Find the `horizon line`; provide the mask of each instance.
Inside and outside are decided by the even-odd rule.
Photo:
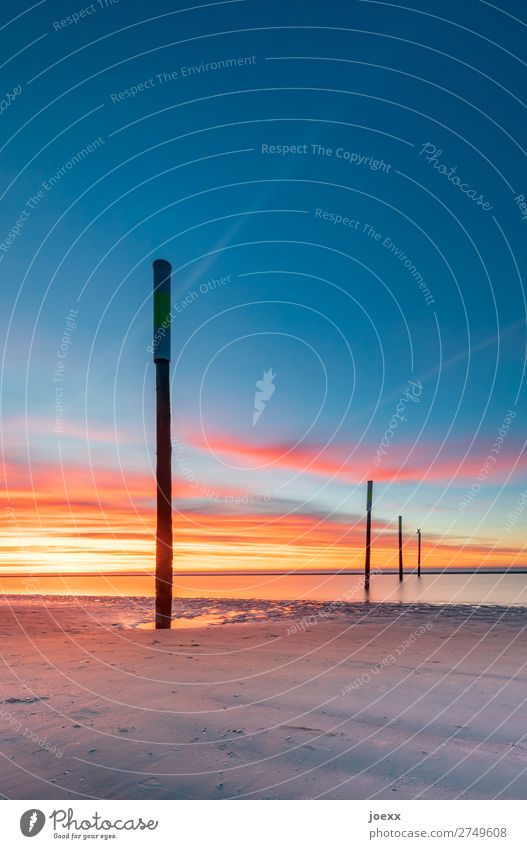
[[[282,577],[321,576],[327,575],[332,576],[364,575],[364,569],[342,570],[299,570],[292,572],[276,569],[274,570],[231,570],[227,571],[199,570],[173,572],[173,577],[221,577],[278,576]],[[155,570],[147,572],[82,572],[4,573],[0,571],[0,579],[7,578],[91,578],[117,577],[136,578],[142,577],[155,579]],[[527,566],[515,567],[494,567],[480,567],[431,567],[427,569],[421,567],[421,575],[428,574],[527,574]],[[371,576],[395,575],[399,573],[397,568],[375,570]],[[404,570],[406,575],[417,574],[417,565]]]

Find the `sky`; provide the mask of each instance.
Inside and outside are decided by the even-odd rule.
[[[0,571],[146,571],[154,565],[155,493],[155,372],[152,360],[152,261],[162,257],[172,263],[172,417],[175,569],[359,569],[363,564],[366,480],[374,480],[373,567],[396,567],[398,515],[402,515],[407,562],[415,563],[415,529],[423,528],[423,564],[437,568],[523,566],[527,495],[525,441],[526,300],[522,280],[526,262],[527,194],[523,141],[525,11],[520,2],[422,0],[408,6],[373,0],[292,4],[246,0],[197,4],[111,0],[2,4],[0,307],[2,358],[0,380],[3,499]]]

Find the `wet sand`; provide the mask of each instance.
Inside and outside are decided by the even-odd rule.
[[[147,630],[152,618],[152,599],[40,597],[12,597],[0,601],[1,670],[0,675],[0,794],[16,799],[135,798],[310,798],[358,799],[525,798],[527,794],[527,612],[521,608],[380,604],[178,599],[174,605],[182,624],[167,632]]]

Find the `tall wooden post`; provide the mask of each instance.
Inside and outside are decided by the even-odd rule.
[[[398,516],[399,530],[399,580],[402,581],[403,579],[403,552],[402,529],[402,516]]]
[[[170,378],[171,265],[168,261],[160,259],[153,262],[154,306],[154,321],[153,354],[156,367],[156,453],[157,519],[156,535],[155,620],[156,629],[171,628],[172,602],[172,569],[173,551],[172,542],[171,441]]]
[[[419,578],[421,575],[421,529],[417,529],[418,541],[418,553],[417,574]]]
[[[372,495],[373,481],[367,481],[367,502],[366,531],[366,541],[365,564],[365,590],[369,590],[370,584],[370,572],[371,540],[371,521],[372,499]]]

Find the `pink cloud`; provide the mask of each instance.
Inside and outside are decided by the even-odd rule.
[[[488,478],[490,478],[494,467],[500,468],[502,478],[516,465],[515,472],[527,472],[527,455],[520,455],[517,446],[503,444],[498,453],[492,453],[492,440],[485,450],[472,450],[469,457],[462,459],[467,448],[456,444],[455,456],[446,456],[446,450],[454,454],[452,442],[443,448],[436,459],[441,444],[431,442],[389,446],[385,455],[380,455],[380,462],[374,463],[378,446],[362,445],[357,449],[352,444],[308,445],[296,445],[280,443],[265,445],[246,443],[221,435],[207,436],[207,440],[194,436],[186,437],[189,444],[207,454],[216,455],[244,469],[258,468],[263,471],[271,469],[288,470],[335,479],[340,482],[353,483],[371,478],[378,481],[443,483],[454,480],[461,485],[478,477],[490,456]]]

